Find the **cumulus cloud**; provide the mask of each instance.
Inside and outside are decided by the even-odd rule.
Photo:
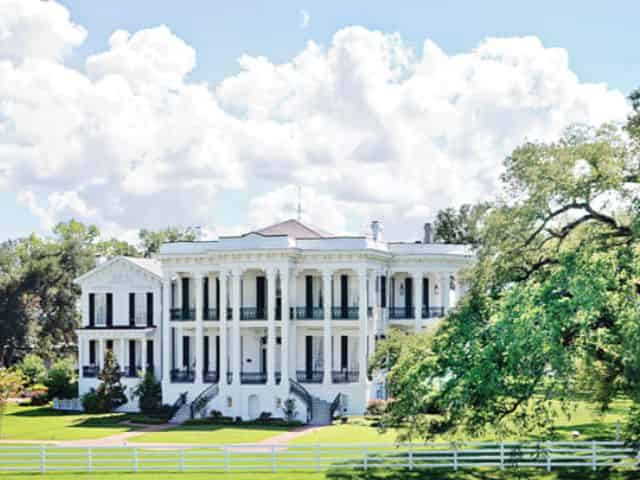
[[[245,189],[249,198],[255,181],[280,186],[249,200],[249,213],[237,223],[259,224],[294,215],[295,185],[303,184],[305,211],[312,223],[339,232],[375,219],[386,221],[388,233],[434,214],[440,208],[493,196],[503,157],[525,139],[547,140],[557,137],[566,126],[574,122],[595,124],[624,118],[629,108],[623,94],[602,84],[582,83],[570,69],[566,50],[546,47],[535,37],[487,39],[471,51],[451,56],[427,39],[419,53],[406,46],[400,36],[353,26],[337,31],[327,47],[310,42],[289,62],[277,64],[265,57],[241,56],[239,72],[214,86],[190,81],[189,74],[197,66],[196,51],[164,26],[135,32],[115,31],[106,50],[86,58],[86,68],[77,70],[64,64],[64,55],[84,41],[86,30],[72,22],[69,11],[52,1],[0,0],[0,189],[14,191],[45,225],[72,215],[117,232],[169,224],[201,225],[210,229],[226,193]],[[234,231],[235,225],[217,225],[215,232]]]

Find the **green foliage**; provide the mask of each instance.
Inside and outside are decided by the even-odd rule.
[[[294,422],[298,414],[296,407],[296,403],[295,399],[290,397],[290,398],[285,399],[282,406],[282,411],[286,422]]]
[[[75,376],[75,368],[73,362],[69,359],[60,359],[54,363],[47,373],[44,383],[48,390],[49,399],[58,398],[73,398],[77,397],[77,380]]]
[[[487,203],[483,203],[476,205],[463,204],[458,210],[452,208],[447,208],[438,212],[434,224],[434,241],[452,244],[467,244],[476,245],[479,241],[479,229],[484,215],[485,215],[491,206]]]
[[[0,439],[2,439],[2,430],[7,404],[10,398],[18,396],[22,391],[24,383],[24,378],[22,374],[19,370],[15,370],[4,368],[0,368]]]
[[[101,400],[98,396],[95,389],[92,389],[84,394],[81,399],[82,404],[84,412],[93,414],[98,413],[103,413],[104,411],[103,406]]]
[[[165,242],[188,241],[194,241],[197,237],[196,230],[191,227],[184,228],[176,227],[168,227],[161,230],[153,230],[141,229],[139,233],[139,237],[143,254],[145,257],[149,257],[153,254],[158,252],[162,243]]]
[[[26,378],[27,387],[34,384],[43,382],[46,375],[46,370],[44,362],[38,355],[32,354],[28,354],[23,359],[19,366],[20,369]]]
[[[139,404],[140,410],[144,413],[154,413],[159,411],[162,406],[162,390],[160,382],[155,377],[151,370],[147,370],[140,382],[133,390],[133,395],[139,399]]]
[[[125,387],[120,384],[122,374],[112,351],[107,350],[104,360],[104,365],[97,378],[101,381],[96,391],[100,411],[107,413],[113,411],[127,402],[125,391]]]

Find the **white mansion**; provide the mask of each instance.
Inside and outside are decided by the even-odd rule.
[[[177,405],[176,421],[216,409],[226,415],[253,418],[266,411],[281,417],[283,400],[294,397],[300,420],[326,423],[338,408],[343,414],[362,414],[369,399],[385,397],[383,375],[368,376],[367,362],[377,342],[391,326],[419,330],[433,324],[460,298],[463,288],[455,275],[474,260],[468,246],[432,243],[430,224],[426,224],[423,242],[399,243],[382,241],[379,222],[373,222],[371,236],[335,236],[291,219],[238,237],[222,237],[216,241],[164,243],[155,259],[118,257],[104,262],[76,280],[82,289],[82,328],[78,328],[80,395],[99,385],[97,377],[107,349],[112,350],[123,372],[129,396],[143,369],[151,369],[162,382],[163,402]],[[137,410],[137,401],[131,397],[124,410]]]

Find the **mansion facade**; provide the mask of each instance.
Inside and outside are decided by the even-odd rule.
[[[99,385],[98,374],[104,363],[105,351],[112,350],[119,364],[129,401],[122,409],[137,411],[137,400],[130,396],[143,371],[151,369],[162,384],[163,403],[175,405],[175,421],[206,415],[213,409],[229,416],[253,419],[265,411],[282,418],[285,399],[295,398],[298,419],[305,422],[328,423],[334,414],[363,414],[369,400],[385,397],[384,375],[369,373],[367,364],[377,342],[392,327],[418,331],[435,324],[463,295],[464,287],[457,274],[475,260],[468,246],[433,243],[430,224],[425,225],[424,241],[409,243],[383,241],[379,222],[373,222],[370,236],[337,237],[293,219],[242,235],[207,241],[165,243],[154,259],[119,257],[103,262],[75,281],[82,287],[82,327],[77,330],[81,395]]]

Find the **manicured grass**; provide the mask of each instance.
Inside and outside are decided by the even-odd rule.
[[[140,443],[176,443],[199,444],[226,444],[249,443],[257,442],[290,430],[288,427],[278,426],[253,425],[249,424],[233,425],[226,424],[220,425],[204,424],[202,425],[185,425],[177,426],[168,430],[160,432],[147,433],[132,439],[131,443],[135,442]]]
[[[542,469],[512,469],[501,472],[494,469],[485,469],[463,470],[457,472],[441,470],[416,471],[400,470],[378,470],[367,471],[331,470],[319,473],[309,472],[284,472],[276,473],[262,472],[258,473],[254,472],[213,473],[208,472],[188,473],[161,473],[155,472],[133,473],[111,473],[103,472],[91,474],[39,474],[35,477],[44,480],[94,480],[98,478],[105,480],[202,480],[214,478],[240,480],[253,480],[257,479],[274,480],[508,480],[516,478],[526,480],[630,480],[638,478],[638,471],[621,471],[611,472],[604,470],[592,472],[587,469],[559,470],[548,473]],[[33,474],[0,474],[0,480],[23,480],[33,476]]]
[[[9,404],[2,423],[1,440],[57,440],[55,441],[90,439],[100,438],[132,430],[132,427],[120,424],[120,422],[129,418],[126,414],[91,415],[78,413],[67,413],[54,410],[48,407],[41,407],[21,406],[14,404]]]

